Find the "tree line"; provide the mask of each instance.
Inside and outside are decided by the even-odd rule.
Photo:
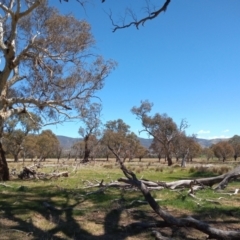
[[[49,5],[47,0],[23,0],[19,1],[9,0],[2,0],[0,4],[0,59],[1,63],[0,76],[0,180],[9,180],[9,171],[5,152],[11,153],[16,160],[23,147],[27,155],[26,148],[20,143],[22,138],[26,137],[24,144],[26,145],[27,139],[44,126],[61,123],[67,120],[80,119],[86,126],[78,131],[84,138],[84,161],[87,161],[90,155],[90,140],[95,136],[96,140],[104,144],[108,149],[112,148],[131,159],[134,154],[137,145],[136,136],[125,126],[126,131],[118,129],[119,120],[108,123],[102,133],[95,131],[101,125],[98,117],[101,107],[98,101],[97,92],[104,87],[105,80],[118,64],[112,60],[106,60],[95,52],[95,41],[92,35],[90,25],[86,21],[77,19],[72,14],[62,15],[58,9]],[[184,119],[178,126],[169,116],[162,114],[149,115],[152,105],[147,101],[143,101],[139,107],[132,108],[132,112],[142,123],[142,130],[146,132],[154,139],[152,149],[158,149],[159,156],[163,155],[171,166],[173,156],[182,159],[182,166],[184,166],[187,158],[191,159],[194,155],[194,136],[186,136],[185,131],[187,123]],[[138,26],[166,11],[171,1],[167,0],[154,10],[148,5],[148,14],[138,20],[134,20],[128,24],[117,25],[112,22],[115,30],[132,26]],[[24,129],[17,132],[12,132],[11,123],[14,128],[20,124]],[[230,154],[228,150],[218,155],[225,160]],[[234,149],[235,159],[239,155]],[[43,149],[39,156],[44,156]],[[31,131],[25,126],[31,126]],[[77,1],[83,3],[89,1]],[[99,134],[104,135],[101,139]],[[25,125],[28,120],[29,124]]]
[[[135,133],[131,131],[130,126],[125,123],[122,119],[108,121],[102,126],[100,116],[101,106],[97,104],[93,105],[89,108],[84,110],[84,117],[82,120],[83,124],[79,129],[79,134],[82,139],[76,142],[66,151],[61,145],[56,135],[50,130],[45,130],[40,133],[41,125],[41,120],[36,114],[31,114],[31,119],[27,113],[9,118],[4,125],[4,130],[3,147],[8,156],[14,158],[14,161],[18,161],[19,157],[42,160],[43,161],[47,158],[74,158],[83,162],[87,162],[97,158],[105,158],[107,161],[114,156],[110,149],[114,150],[122,159],[130,161],[137,157],[140,161],[144,158],[154,157],[159,159],[159,162],[163,157],[170,167],[173,163],[173,157],[177,162],[181,160],[181,166],[185,167],[186,162],[202,155],[208,160],[215,157],[223,161],[233,157],[236,161],[240,154],[240,136],[236,135],[228,140],[214,144],[208,148],[202,148],[196,139],[196,136],[187,136],[185,130],[188,126],[187,120],[183,119],[178,126],[172,118],[165,114],[157,113],[151,117],[150,112],[153,104],[146,100],[141,102],[140,107],[133,107],[131,110],[142,123],[142,130],[139,132],[146,131],[152,138],[152,142],[149,148],[144,147]]]

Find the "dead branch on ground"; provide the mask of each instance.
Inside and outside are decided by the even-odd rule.
[[[191,217],[183,218],[176,218],[170,214],[166,211],[162,209],[152,196],[150,192],[144,183],[136,177],[136,176],[133,172],[128,170],[121,159],[115,151],[109,146],[108,145],[109,150],[115,155],[118,160],[119,163],[122,171],[126,177],[132,185],[137,187],[142,193],[146,200],[157,215],[161,217],[169,226],[186,227],[190,227],[198,230],[210,236],[207,238],[223,239],[228,239],[235,240],[240,239],[240,231],[228,231],[222,230],[212,227],[207,223],[198,220]],[[239,167],[235,169],[235,170],[239,171],[240,167]]]
[[[62,172],[58,173],[51,173],[37,172],[36,169],[42,167],[38,164],[36,164],[26,167],[24,167],[22,171],[18,174],[18,178],[23,179],[47,179],[49,180],[53,178],[66,177],[70,176],[69,175],[67,171]]]

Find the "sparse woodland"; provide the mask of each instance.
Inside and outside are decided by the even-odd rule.
[[[236,135],[228,141],[218,143],[204,150],[196,141],[196,136],[186,136],[187,121],[183,119],[179,124],[166,114],[151,114],[153,104],[146,100],[130,109],[142,125],[142,132],[147,132],[153,139],[151,146],[147,149],[141,145],[139,140],[122,119],[112,120],[102,125],[101,120],[101,103],[92,101],[97,96],[97,91],[103,88],[105,79],[116,66],[115,62],[93,54],[94,39],[90,31],[90,25],[84,21],[80,21],[71,15],[61,15],[56,8],[49,7],[46,0],[5,0],[0,2],[0,42],[1,60],[0,83],[0,188],[0,223],[1,235],[9,239],[140,239],[182,239],[240,239],[239,185],[240,169],[238,162],[240,143],[240,137]],[[40,131],[42,126],[60,123],[72,119],[80,119],[84,125],[78,130],[82,141],[77,142],[67,151],[61,146],[56,136],[50,130]],[[144,18],[122,25],[114,25],[112,15],[109,16],[116,31],[133,25],[137,27],[167,10],[170,0],[166,0],[161,7]]]

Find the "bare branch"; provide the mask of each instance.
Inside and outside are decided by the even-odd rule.
[[[35,3],[30,6],[32,7],[29,7],[26,11],[19,13],[19,18],[21,18],[29,14],[30,13],[41,4],[42,0],[38,0],[34,2]]]
[[[142,193],[146,200],[154,211],[167,223],[172,226],[173,225],[180,227],[191,227],[196,229],[209,235],[209,238],[225,239],[229,239],[234,240],[240,239],[240,232],[238,231],[226,231],[217,229],[212,227],[206,223],[198,220],[191,217],[183,218],[176,218],[161,208],[154,198],[152,196],[145,184],[140,180],[137,179],[136,175],[125,167],[123,162],[116,152],[109,146],[108,147],[117,158],[120,164],[122,170],[124,174],[128,179],[131,184],[139,189]]]
[[[11,15],[12,16],[14,16],[14,12],[10,10],[12,9],[9,7],[8,7],[2,3],[0,1],[0,8],[6,12],[7,13]]]
[[[139,20],[137,20],[135,16],[131,11],[134,21],[131,22],[127,24],[119,25],[115,24],[112,18],[112,14],[109,14],[109,17],[114,27],[113,30],[114,33],[117,30],[132,27],[130,26],[135,26],[138,30],[140,25],[144,26],[145,22],[151,20],[155,19],[161,13],[166,11],[171,1],[172,0],[166,0],[164,4],[158,10],[151,12],[149,12],[148,16],[145,17]]]

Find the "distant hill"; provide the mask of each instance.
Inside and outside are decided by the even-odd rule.
[[[57,135],[57,137],[59,141],[61,146],[65,149],[70,149],[72,145],[78,141],[80,141],[83,139],[81,138],[72,138],[70,137]],[[229,140],[225,138],[211,139],[207,139],[197,138],[197,141],[203,148],[208,147],[221,141],[226,141]],[[140,143],[145,147],[148,149],[152,142],[152,140],[151,138],[147,139],[143,138],[139,138]]]
[[[230,139],[226,138],[221,138],[211,139],[207,139],[197,138],[197,141],[203,148],[208,147],[209,147],[213,144],[215,144],[222,141],[227,141]]]
[[[58,135],[57,136],[57,137],[59,141],[61,146],[65,149],[70,149],[73,144],[77,142],[83,140],[80,138],[74,138]]]
[[[145,148],[149,148],[152,142],[152,139],[148,138],[149,139],[142,138],[138,138],[142,146],[147,147]]]
[[[229,140],[225,138],[209,139],[206,139],[198,138],[196,139],[199,144],[204,148],[209,147],[213,144],[215,144],[221,141],[225,141]],[[140,138],[139,139],[141,143],[144,147],[149,148],[150,144],[151,146],[152,139],[148,139]]]

